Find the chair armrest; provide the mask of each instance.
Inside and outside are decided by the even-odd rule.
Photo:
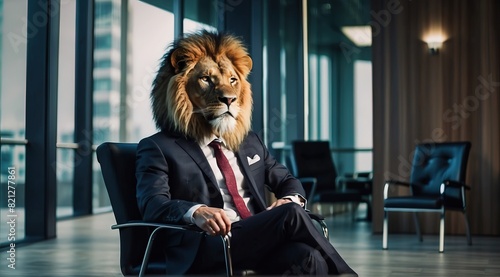
[[[319,227],[318,231],[322,232],[325,238],[329,240],[329,236],[328,227],[323,216],[307,211],[308,214],[312,221],[317,223],[317,228]],[[320,229],[322,230],[319,230]]]
[[[471,187],[462,182],[450,180],[445,180],[443,183],[446,185],[444,186],[458,188],[462,188],[462,187],[470,191]]]
[[[465,183],[457,181],[450,180],[446,180],[442,182],[440,189],[440,194],[444,196],[446,196],[446,190],[449,188],[453,189],[457,189],[462,192],[461,193],[462,195],[464,194],[463,189],[464,189],[470,190],[470,187],[465,184]]]
[[[384,185],[384,199],[387,199],[388,197],[389,189],[390,185],[395,185],[399,186],[410,187],[410,183],[396,180],[387,180]]]
[[[308,202],[311,202],[315,193],[317,185],[317,179],[314,177],[301,177],[303,178],[298,178],[299,180],[302,184],[306,192],[306,197]]]
[[[471,188],[469,186],[462,182],[450,180],[444,180],[441,185],[440,192],[442,196],[444,201],[444,205],[449,208],[458,209],[456,208],[465,209],[466,205],[465,197],[466,199],[465,189],[470,190]]]
[[[353,172],[346,173],[341,176],[337,177],[338,178],[345,178],[350,179],[348,178],[355,179],[365,180],[369,180],[373,179],[373,172],[363,171],[359,171],[361,172]]]
[[[136,227],[142,227],[163,228],[168,229],[187,230],[195,230],[189,225],[177,225],[173,224],[157,223],[153,222],[135,221],[130,221],[130,222],[119,224],[113,225],[112,224],[111,229],[118,229]]]
[[[339,176],[336,179],[336,188],[340,189],[342,191],[349,190],[349,189],[353,190],[357,190],[368,191],[371,193],[372,189],[372,184],[373,180],[369,178],[363,177],[354,177],[357,175],[353,175],[353,177]]]
[[[199,232],[204,232],[196,226],[192,224],[188,225],[181,225],[161,223],[138,221],[131,221],[129,222],[120,224],[112,225],[110,229],[118,229],[140,227],[150,227],[154,228],[149,237],[139,274],[139,276],[144,276],[147,266],[151,249],[152,244],[156,236],[156,233],[163,229],[170,229],[190,231]],[[222,241],[224,252],[224,256],[226,268],[226,276],[233,276],[232,265],[230,250],[230,242],[231,232],[227,236],[220,236]]]
[[[356,172],[353,174],[353,178],[360,178],[373,179],[373,172]]]
[[[409,187],[411,185],[409,184],[411,183],[397,180],[388,180],[384,183],[387,185],[396,185]]]

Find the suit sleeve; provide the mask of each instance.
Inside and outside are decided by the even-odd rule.
[[[184,214],[193,206],[199,204],[183,200],[171,199],[169,180],[169,165],[160,148],[152,139],[146,138],[139,143],[137,151],[136,170],[137,188],[136,195],[139,209],[145,221],[160,222],[179,224],[185,223],[183,219]]]

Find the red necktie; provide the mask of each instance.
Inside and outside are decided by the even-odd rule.
[[[221,148],[220,143],[214,140],[209,144],[214,150],[216,160],[217,164],[223,175],[226,182],[226,185],[235,205],[237,211],[242,219],[248,218],[251,214],[244,202],[243,198],[241,196],[238,192],[236,180],[234,173],[228,161]]]

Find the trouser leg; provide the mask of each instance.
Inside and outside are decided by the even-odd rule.
[[[292,276],[293,275],[318,275],[323,276],[328,275],[328,265],[320,251],[306,244],[299,242],[290,242],[277,248],[271,253],[257,266],[256,271],[260,273],[272,275]]]
[[[232,227],[231,250],[233,265],[234,269],[252,269],[258,271],[271,269],[278,264],[282,274],[288,273],[291,275],[298,274],[299,267],[303,266],[304,273],[308,271],[318,275],[325,262],[328,268],[328,274],[341,274],[346,273],[355,274],[353,270],[349,267],[330,243],[315,227],[308,215],[301,207],[293,203],[289,203],[255,215],[239,222],[233,223]],[[206,237],[201,246],[197,261],[203,258],[204,264],[219,266],[223,265],[222,255],[214,255],[214,249],[222,249],[220,245],[220,238]],[[295,251],[296,255],[280,256],[279,262],[276,257],[279,253],[283,253],[283,249],[287,249],[287,253]],[[278,272],[263,272],[263,274],[278,274]],[[310,270],[311,264],[318,268]],[[308,259],[312,261],[303,262]]]

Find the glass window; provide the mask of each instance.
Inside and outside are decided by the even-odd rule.
[[[184,13],[185,17],[183,23],[183,28],[185,33],[189,33],[201,30],[217,31],[218,17],[217,10],[218,12],[218,5],[225,4],[219,0],[184,0],[184,6],[185,8]]]
[[[105,20],[111,18],[112,14],[113,7],[111,1],[101,2],[103,1],[98,1],[97,3],[96,1],[95,7],[96,21],[101,20]]]
[[[111,117],[111,110],[110,103],[108,102],[96,102],[94,105],[94,112],[95,116],[103,117],[107,118]]]
[[[27,1],[0,1],[0,28],[1,32],[0,45],[0,135],[2,139],[19,140],[25,140],[25,112],[26,90],[27,32],[25,19],[27,14]],[[16,227],[15,234],[11,235],[8,224],[0,224],[0,244],[8,243],[14,237],[16,241],[24,239],[25,235],[24,193],[25,169],[25,146],[2,143],[1,150],[0,182],[2,190],[0,194],[0,211],[2,220],[16,216]]]
[[[27,6],[26,1],[1,1],[2,7],[1,19],[0,24],[2,31],[0,48],[1,52],[0,58],[1,74],[1,107],[0,112],[1,126],[2,130],[10,133],[12,138],[19,139],[24,139],[25,121],[26,74],[26,57],[27,35],[23,18],[26,18]]]
[[[74,169],[74,156],[75,150],[71,149],[59,148],[57,150],[57,168],[56,166],[57,174],[57,205],[56,214],[57,218],[70,216],[74,214],[73,206],[73,191]]]
[[[354,63],[354,106],[355,122],[354,126],[355,140],[354,147],[358,149],[371,149],[373,146],[373,129],[372,118],[373,114],[372,109],[372,65],[371,61],[361,60],[356,60]],[[355,158],[355,166],[354,170],[357,172],[364,171],[372,171],[372,151],[364,151],[362,152],[357,152]]]
[[[127,141],[137,142],[142,138],[151,135],[157,131],[156,127],[153,121],[152,111],[150,105],[150,95],[153,81],[156,75],[161,59],[174,39],[174,17],[173,13],[165,9],[161,9],[141,1],[130,1],[129,17],[131,38],[130,41],[131,51],[129,73],[129,84],[125,106],[127,110]]]
[[[156,130],[150,106],[150,98],[151,86],[157,72],[161,59],[167,48],[174,38],[174,18],[171,12],[140,1],[128,1],[129,6],[124,8],[121,1],[105,0],[96,0],[96,23],[94,33],[96,38],[94,56],[94,144],[99,144],[106,141],[126,141],[137,142],[142,138],[153,134]],[[98,163],[94,156],[93,195],[93,209],[97,212],[109,209],[109,201]],[[126,10],[128,14],[122,14],[121,10]],[[128,21],[126,26],[121,24]],[[127,20],[122,20],[125,15]]]
[[[105,79],[95,79],[94,82],[94,90],[99,91],[108,91],[112,89],[112,82],[111,78],[107,78]]]
[[[282,162],[287,162],[287,154],[285,146],[290,144],[292,140],[303,139],[304,107],[304,83],[301,40],[301,22],[296,18],[301,18],[300,1],[268,1],[264,6],[264,19],[263,80],[264,126],[264,130],[256,130],[263,137],[266,144],[271,146],[274,155],[278,157]]]
[[[102,59],[96,60],[96,63],[93,65],[97,68],[110,68],[111,66],[111,59],[108,59],[104,58]]]
[[[105,34],[97,35],[95,38],[95,45],[96,49],[110,50],[110,49],[112,45],[112,39],[111,34],[107,33],[109,34]],[[96,26],[96,30],[97,29],[103,26]]]
[[[74,1],[66,1],[60,7],[60,22],[59,45],[58,95],[57,140],[59,144],[74,143],[75,101],[75,54],[76,2]],[[56,168],[57,182],[57,217],[70,216],[73,214],[73,199],[74,149],[57,147],[57,164]]]
[[[2,221],[4,220],[15,219],[16,223],[15,228],[11,229],[9,224],[0,223],[0,232],[5,235],[0,236],[0,245],[21,240],[25,238],[25,177],[26,179],[25,170],[25,146],[19,145],[1,145],[1,158],[2,162],[1,167],[1,185],[2,191],[0,194],[0,209]]]
[[[366,34],[366,26],[370,20],[370,0],[360,0],[355,3],[347,1],[309,1],[307,8],[308,20],[307,27],[309,65],[308,69],[309,81],[309,91],[305,98],[308,100],[308,139],[323,140],[329,140],[334,152],[334,157],[337,168],[340,174],[361,170],[366,171],[371,171],[372,165],[371,158],[372,122],[371,107],[372,103],[371,92],[371,50],[370,43],[365,39],[361,41],[360,38],[370,38],[372,34]]]
[[[309,57],[309,74],[310,79],[309,116],[309,138],[315,140],[329,140],[331,137],[331,118],[329,115],[332,110],[331,105],[332,87],[331,76],[332,74],[331,57],[324,55],[319,55],[311,54]]]

